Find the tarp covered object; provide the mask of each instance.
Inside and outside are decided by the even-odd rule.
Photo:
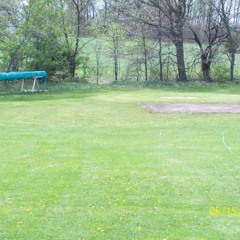
[[[48,74],[44,71],[34,71],[30,72],[14,72],[4,73],[0,72],[0,81],[12,81],[22,79],[30,79],[32,78],[41,77],[39,83],[42,84],[46,81],[47,75]]]

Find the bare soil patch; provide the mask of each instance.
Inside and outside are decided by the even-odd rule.
[[[214,103],[202,104],[182,103],[142,103],[142,106],[148,110],[152,113],[195,113],[212,114],[235,113],[239,114],[240,112],[240,104],[226,104]]]
[[[170,97],[166,96],[168,97],[160,97],[163,99],[195,99],[198,97],[184,96],[176,96]]]

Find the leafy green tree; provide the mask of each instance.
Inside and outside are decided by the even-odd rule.
[[[28,29],[29,21],[29,15],[27,11],[23,8],[24,4],[16,0],[12,0],[8,1],[4,0],[0,4],[0,24],[1,28],[0,39],[0,55],[1,59],[0,64],[2,71],[17,71],[22,68],[23,63],[25,59],[23,49],[27,44],[29,40],[29,33]]]
[[[30,17],[28,29],[30,33],[30,40],[25,51],[26,55],[28,56],[27,61],[26,67],[33,70],[39,70],[43,69],[47,71],[51,75],[60,70],[66,67],[67,63],[66,57],[64,55],[64,44],[60,36],[61,32],[59,25],[60,20],[59,15],[60,10],[58,4],[57,6],[56,1],[40,0],[35,1],[31,0],[25,7],[29,13]],[[41,11],[38,10],[41,9]]]
[[[109,24],[107,30],[106,37],[108,41],[111,45],[110,50],[111,48],[111,55],[113,60],[114,66],[114,79],[116,82],[119,78],[119,76],[120,60],[121,50],[123,46],[123,43],[125,39],[125,32],[123,28],[118,23],[114,23],[114,22]]]
[[[59,0],[61,10],[60,12],[62,35],[59,37],[63,37],[64,41],[64,49],[67,61],[68,61],[68,71],[72,78],[74,77],[78,66],[80,63],[80,56],[83,49],[88,43],[90,41],[81,41],[84,35],[87,35],[87,28],[91,19],[89,12],[89,4],[92,4],[92,1],[86,0]],[[83,63],[82,66],[86,66]],[[81,59],[86,59],[85,57]]]
[[[96,38],[100,38],[105,41],[109,47],[110,54],[111,58],[113,61],[113,67],[114,79],[115,81],[119,80],[120,64],[121,55],[123,50],[124,43],[127,39],[126,32],[125,28],[123,27],[119,18],[118,14],[115,13],[115,5],[110,5],[115,3],[111,1],[109,1],[110,6],[107,12],[104,11],[104,15],[102,17],[102,21],[95,21],[95,24],[92,24],[91,30],[93,34]],[[107,2],[106,0],[105,3]],[[98,58],[99,60],[99,55]]]

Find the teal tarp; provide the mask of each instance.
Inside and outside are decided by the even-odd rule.
[[[44,71],[34,71],[30,72],[17,72],[1,73],[0,71],[0,81],[7,81],[5,80],[12,81],[22,79],[30,79],[36,77],[41,77],[40,82],[42,84],[46,81],[47,75],[48,74]]]

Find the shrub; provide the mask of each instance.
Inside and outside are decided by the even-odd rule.
[[[228,66],[226,65],[215,65],[214,67],[213,65],[212,72],[212,78],[214,81],[221,82],[225,82],[230,80],[230,71]]]

